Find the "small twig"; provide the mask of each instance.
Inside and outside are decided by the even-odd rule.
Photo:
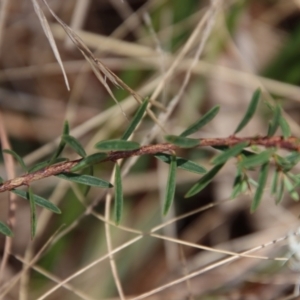
[[[272,137],[262,136],[240,138],[235,136],[230,136],[226,138],[211,138],[199,139],[200,143],[198,147],[213,146],[232,146],[244,142],[248,142],[250,146],[254,145],[259,146],[263,146],[267,148],[274,147],[287,150],[300,152],[300,139],[295,137],[290,137],[285,139],[281,136],[276,136]],[[78,160],[69,161],[49,166],[41,170],[21,176],[5,182],[0,186],[0,193],[2,192],[11,190],[21,186],[28,186],[31,182],[40,180],[44,178],[60,174],[66,172],[70,172],[71,168],[81,161],[81,159],[76,159]],[[122,151],[112,151],[108,153],[108,157],[100,162],[110,161],[114,162],[118,160],[135,156],[152,155],[162,152],[167,152],[179,150],[181,148],[170,143],[141,146],[138,150]]]

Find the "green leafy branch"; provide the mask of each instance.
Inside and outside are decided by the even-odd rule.
[[[177,144],[166,143],[141,146],[137,143],[133,142],[124,143],[120,140],[105,141],[105,148],[121,148],[124,150],[114,151],[107,153],[99,152],[81,159],[60,162],[41,169],[1,183],[0,188],[0,192],[10,191],[21,186],[27,186],[32,182],[37,181],[52,176],[57,176],[63,178],[74,178],[73,172],[78,171],[92,165],[109,161],[115,162],[115,161],[135,156],[152,155],[164,162],[171,163],[170,154],[162,152],[172,153],[174,151],[187,147],[186,143],[182,143],[182,147],[178,144],[178,140],[173,142]],[[211,138],[197,139],[197,147],[217,147],[226,146],[231,150],[233,149],[229,147],[238,146],[237,149],[241,149],[240,152],[247,146],[263,146],[267,148],[271,148],[284,149],[292,151],[300,151],[300,140],[294,137],[290,137],[286,139],[282,136],[276,136],[270,137],[266,136],[246,137],[241,138],[234,136],[223,138]],[[200,166],[193,162],[184,158],[176,157],[177,167],[196,173],[205,173],[204,167]],[[251,160],[244,166],[253,165],[258,165],[262,162],[270,158],[270,152],[262,152],[259,154],[251,156]],[[234,156],[230,151],[222,153],[222,156],[214,158],[213,163],[226,160]],[[89,180],[86,182],[84,181],[88,175],[79,175],[77,183],[88,184]],[[132,151],[132,144],[139,148],[133,150]],[[128,150],[126,150],[126,144],[128,144]],[[169,139],[168,135],[165,139]]]
[[[80,142],[69,133],[69,124],[65,122],[59,146],[50,159],[28,168],[18,154],[10,150],[3,150],[3,152],[13,155],[24,170],[25,175],[0,183],[0,192],[10,191],[30,201],[32,237],[35,235],[37,219],[36,214],[36,204],[55,213],[60,213],[60,209],[47,200],[33,193],[30,183],[51,176],[81,184],[101,188],[112,188],[114,184],[93,176],[93,166],[107,161],[117,162],[119,160],[135,156],[152,155],[157,159],[169,164],[169,169],[163,213],[167,214],[173,202],[176,188],[176,169],[180,168],[203,176],[194,184],[186,194],[186,198],[193,196],[205,188],[213,179],[230,158],[237,158],[237,173],[234,180],[232,194],[232,199],[247,191],[255,191],[250,211],[254,212],[260,204],[271,164],[274,169],[271,187],[271,194],[275,196],[276,205],[282,200],[285,190],[289,193],[294,200],[300,200],[296,188],[300,186],[300,175],[294,174],[291,171],[300,160],[300,140],[292,136],[289,126],[282,114],[281,108],[278,104],[274,105],[267,104],[273,115],[265,136],[239,137],[235,135],[245,127],[254,115],[260,99],[261,93],[258,89],[253,95],[246,113],[232,135],[225,138],[202,138],[198,139],[187,137],[198,131],[215,117],[219,111],[220,107],[216,106],[211,109],[196,122],[190,126],[179,135],[169,135],[165,136],[166,143],[141,146],[138,142],[128,140],[140,123],[147,109],[148,98],[141,104],[121,138],[112,140],[99,141],[95,146],[98,152],[88,156]],[[184,148],[198,148],[200,147],[212,147],[222,152],[211,160],[212,169],[207,172],[204,167],[191,160],[176,156],[177,151]],[[122,177],[119,164],[116,164],[116,170],[114,183],[115,193],[115,220],[118,225],[122,218],[123,204]],[[82,158],[70,161],[66,158],[60,157],[66,145],[71,148]],[[6,235],[12,235],[11,229],[0,221],[0,232]],[[247,172],[260,167],[257,181],[250,177]],[[284,157],[278,154],[277,149],[285,149],[292,153]],[[273,136],[280,127],[283,136]],[[89,174],[76,173],[88,168]],[[22,186],[28,186],[28,191],[18,190]],[[263,150],[257,148],[262,145]]]

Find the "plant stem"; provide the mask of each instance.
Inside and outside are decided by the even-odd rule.
[[[268,136],[260,137],[262,136],[240,138],[233,135],[226,138],[214,138],[200,139],[200,143],[198,147],[215,146],[233,146],[243,142],[247,142],[251,145],[263,146],[267,148],[272,147],[300,152],[300,140],[295,137],[290,137],[285,139],[281,136],[266,137]],[[0,185],[0,192],[8,191],[21,186],[27,186],[32,182],[51,176],[66,172],[70,172],[71,168],[81,161],[81,159],[76,159],[78,160],[69,161],[49,166],[41,170],[18,177],[7,181]],[[178,147],[169,143],[161,143],[163,144],[158,144],[142,146],[139,149],[127,151],[112,151],[108,153],[108,157],[100,162],[111,161],[116,161],[120,159],[128,158],[133,156],[152,155],[161,152],[171,152],[181,149]]]

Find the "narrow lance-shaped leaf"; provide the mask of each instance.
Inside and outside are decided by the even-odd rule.
[[[291,153],[287,156],[286,155],[286,160],[294,167],[300,160],[300,153],[296,151],[295,151]]]
[[[137,111],[130,123],[128,127],[124,133],[121,139],[123,140],[127,140],[136,128],[141,120],[147,108],[149,98],[147,97],[144,101],[140,106]]]
[[[298,201],[299,201],[299,196],[297,192],[296,193],[295,188],[292,183],[288,178],[287,176],[284,176],[284,185],[286,189],[290,195],[293,200]]]
[[[105,141],[101,141],[96,144],[95,147],[96,148],[102,151],[125,151],[136,150],[140,148],[140,144],[136,142],[132,141],[118,140],[103,140]]]
[[[245,147],[247,147],[249,143],[248,142],[244,142],[240,144],[238,144],[220,154],[212,160],[212,164],[216,165],[225,163],[229,158],[234,157],[241,153]]]
[[[15,151],[8,149],[3,149],[3,152],[11,155],[16,159],[22,168],[25,172],[28,172],[28,169],[25,164],[23,160]]]
[[[288,123],[282,115],[281,114],[279,121],[279,125],[283,135],[285,139],[291,136],[291,131],[290,127]]]
[[[93,186],[101,188],[111,188],[113,185],[110,183],[106,181],[96,177],[88,175],[73,173],[62,173],[55,176],[69,181],[70,181],[86,185]]]
[[[84,158],[76,165],[72,168],[71,169],[72,172],[75,172],[88,167],[91,166],[92,166],[104,160],[107,156],[107,154],[105,153],[96,153],[91,155],[90,155]]]
[[[122,216],[123,208],[123,194],[122,181],[120,167],[116,162],[115,181],[115,197],[114,210],[115,220],[116,224],[119,224]]]
[[[251,151],[246,150],[242,150],[241,153],[242,155],[243,153],[243,156],[247,157],[255,155],[255,153]],[[212,148],[213,148],[220,151],[226,151],[231,147],[227,146],[212,146]]]
[[[269,125],[268,132],[268,137],[270,137],[274,135],[278,127],[279,127],[281,114],[281,109],[279,105],[276,105],[274,112],[274,115],[272,120]]]
[[[182,137],[190,135],[196,132],[201,128],[203,127],[208,123],[218,114],[220,107],[218,104],[217,106],[215,106],[211,109],[204,115],[195,123],[190,126],[179,135],[182,136]]]
[[[300,181],[299,174],[296,175],[290,172],[286,173],[289,178],[293,181],[294,187],[294,188],[298,188],[300,184]]]
[[[53,163],[57,157],[58,158],[60,154],[61,154],[64,149],[66,144],[64,140],[62,138],[57,149],[50,160],[49,165],[53,164]],[[63,135],[69,135],[69,125],[68,121],[66,121],[64,122],[63,131]]]
[[[166,192],[163,209],[163,213],[165,216],[168,212],[173,202],[175,194],[176,182],[176,159],[175,155],[172,155],[171,160],[170,166],[169,167],[169,171],[167,183]]]
[[[243,175],[240,169],[238,167],[237,172],[237,173],[234,180],[233,186],[233,190],[242,182],[243,176]]]
[[[51,202],[39,196],[34,194],[33,196],[34,202],[38,205],[51,211],[55,213],[60,214],[61,212],[59,208]],[[29,200],[29,196],[27,192],[22,190],[16,189],[9,191],[25,199]]]
[[[246,177],[239,168],[238,168],[236,176],[234,181],[233,188],[232,192],[230,197],[233,199],[237,197],[240,194],[246,191],[248,187],[247,183],[247,179]]]
[[[249,184],[250,184],[256,188],[257,188],[259,184],[258,184],[257,180],[256,182],[253,178],[248,178],[248,180]]]
[[[283,173],[285,173],[287,172],[294,167],[295,163],[296,165],[298,161],[297,156],[294,156],[294,154],[290,155],[289,155],[286,157],[279,156],[277,153],[275,157],[276,162],[280,167]],[[296,154],[299,156],[300,154]]]
[[[252,97],[251,101],[245,114],[243,118],[237,127],[237,128],[234,133],[235,134],[242,130],[248,123],[250,121],[254,114],[256,110],[259,100],[261,94],[261,90],[259,89],[257,89],[254,93]]]
[[[189,198],[198,193],[206,187],[212,180],[220,170],[223,166],[225,164],[221,164],[219,165],[218,165],[213,168],[207,173],[197,182],[193,185],[191,189],[189,190],[185,196],[185,198]]]
[[[284,195],[284,176],[280,176],[279,180],[279,184],[278,191],[276,194],[276,197],[275,202],[277,206],[282,200]]]
[[[248,187],[248,183],[246,179],[242,181],[236,185],[233,189],[231,196],[232,199],[236,198],[238,196],[243,193],[247,191]]]
[[[267,150],[255,155],[250,156],[245,158],[240,162],[240,166],[247,169],[248,168],[250,168],[261,165],[269,161],[269,160],[275,151],[276,150],[270,149],[272,150]]]
[[[70,135],[63,135],[62,138],[63,141],[67,144],[77,153],[82,157],[85,157],[86,155],[86,153],[84,149],[77,139]]]
[[[275,172],[273,172],[273,175],[271,185],[271,194],[273,195],[277,193],[278,184],[279,172],[278,170],[275,170]]]
[[[31,238],[33,239],[36,233],[37,222],[36,209],[36,205],[34,199],[34,195],[30,186],[28,189],[28,196],[30,205],[30,209],[31,227]]]
[[[48,166],[49,165],[49,161],[44,161],[39,163],[38,163],[28,169],[29,174],[30,173],[33,173],[34,172],[42,169]]]
[[[36,164],[28,169],[29,174],[34,172],[42,169],[48,166],[49,166],[50,162],[48,159],[47,161],[43,161],[39,163]],[[52,164],[61,162],[69,160],[66,158],[57,158],[53,160]]]
[[[12,237],[13,237],[13,232],[11,230],[5,223],[1,222],[0,223],[0,233],[1,233],[7,236]]]
[[[94,168],[91,164],[91,167],[90,165],[86,171],[85,169],[85,175],[88,175],[93,176],[94,174]],[[89,192],[91,188],[91,186],[89,185],[85,185],[83,191],[83,195],[86,196],[87,196],[87,195]]]
[[[70,128],[69,123],[66,119],[64,122],[63,129],[63,133],[61,134],[65,135],[69,135],[70,131]]]
[[[203,174],[207,172],[205,168],[190,160],[184,159],[186,158],[178,157],[176,155],[176,162],[177,168],[178,168],[191,172],[198,174]],[[172,159],[173,155],[168,154],[164,153],[158,153],[154,156],[158,159],[166,163],[170,164]]]
[[[255,193],[253,200],[251,204],[251,212],[253,213],[258,207],[260,203],[263,193],[266,183],[267,179],[269,166],[269,162],[265,163],[261,166],[261,167],[258,179],[258,186]]]
[[[282,157],[277,154],[275,157],[275,159],[277,163],[280,167],[283,173],[287,173],[289,171],[299,162],[300,158],[300,153],[299,153],[295,151],[286,156],[287,157]]]
[[[4,181],[2,177],[0,175],[0,183],[1,185]]]
[[[198,139],[187,138],[185,137],[172,135],[168,135],[164,137],[166,141],[167,141],[170,143],[182,148],[191,148],[199,145],[200,144],[200,140]]]

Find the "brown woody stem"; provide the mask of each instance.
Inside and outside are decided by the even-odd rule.
[[[233,146],[243,142],[247,142],[251,145],[255,145],[267,147],[274,147],[287,150],[300,152],[300,140],[295,137],[284,138],[280,136],[268,137],[260,137],[262,136],[241,138],[235,136],[231,136],[226,138],[216,138],[200,139],[200,145],[197,147],[212,146]],[[81,159],[76,159],[78,160],[69,161],[49,166],[41,170],[18,177],[7,181],[0,185],[0,192],[8,191],[21,186],[27,186],[32,182],[51,176],[66,172],[70,172],[71,168],[81,161]],[[169,143],[162,143],[164,144],[159,144],[143,146],[136,150],[126,151],[113,151],[109,153],[107,158],[101,162],[114,161],[135,156],[139,156],[159,153],[160,152],[166,152],[175,151],[181,148]]]

